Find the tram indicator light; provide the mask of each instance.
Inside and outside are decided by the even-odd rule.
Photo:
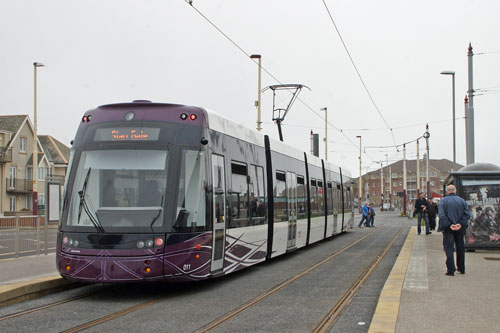
[[[145,270],[146,273],[150,273],[151,272],[151,268],[150,267],[146,267]]]
[[[186,120],[188,118],[188,114],[184,113],[182,113],[180,117],[182,121],[183,120]]]
[[[157,238],[155,241],[156,246],[162,246],[164,242],[162,238]]]
[[[195,114],[191,114],[189,118],[193,121],[197,119],[197,115]]]
[[[72,268],[68,265],[66,267],[67,272],[68,271]]]
[[[201,244],[198,244],[196,247],[197,250],[200,250],[201,248]]]

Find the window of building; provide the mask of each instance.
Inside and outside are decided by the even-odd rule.
[[[16,198],[15,196],[11,196],[9,199],[10,204],[9,207],[11,212],[15,212],[16,210]]]
[[[33,209],[33,198],[31,194],[27,194],[29,195],[26,195],[26,206],[25,204],[26,209],[31,210]]]
[[[369,177],[372,179],[376,179],[376,175],[374,174],[373,174]]]
[[[433,186],[435,186],[435,181],[430,181],[430,185]]]
[[[41,194],[43,193],[39,194],[38,195],[38,206],[44,206],[45,204],[45,194]]]
[[[27,141],[25,137],[20,137],[20,152],[22,153],[26,153],[26,143]]]
[[[399,182],[399,186],[402,186],[402,182]]]
[[[32,181],[33,179],[33,170],[32,166],[28,166],[26,169],[26,179]]]
[[[10,169],[10,175],[9,184],[10,188],[15,188],[16,184],[16,168],[15,166],[11,166]]]
[[[375,191],[373,191],[373,196],[376,196],[377,194],[377,192]]]
[[[393,182],[393,186],[398,186],[398,182]]]
[[[39,167],[38,170],[38,180],[41,181],[45,181],[47,176],[47,168],[43,167]]]
[[[393,178],[398,178],[398,174],[396,173],[392,173],[391,176]]]

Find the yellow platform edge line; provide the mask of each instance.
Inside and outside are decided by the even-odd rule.
[[[416,235],[416,226],[412,226],[408,234],[405,242],[391,271],[381,292],[377,306],[369,328],[369,333],[390,332],[395,332],[398,316],[400,304],[403,285],[406,274],[413,245]]]

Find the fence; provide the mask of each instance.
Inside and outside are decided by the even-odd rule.
[[[56,247],[57,229],[57,225],[50,225],[46,223],[45,216],[15,216],[11,217],[4,217],[0,218],[0,259],[30,255],[48,254],[50,252],[55,252]]]

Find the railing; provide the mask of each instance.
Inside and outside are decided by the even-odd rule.
[[[18,178],[12,179],[14,178],[6,178],[6,188],[7,192],[15,192],[28,193],[33,191],[33,181],[28,179]]]
[[[57,225],[53,224],[49,225],[45,220],[45,216],[14,216],[12,217],[4,217],[0,218],[0,259],[31,255],[38,255],[43,254],[47,255],[50,252],[55,252],[56,247],[57,229]]]
[[[12,162],[12,149],[4,150],[7,148],[3,147],[0,147],[0,163],[3,163]]]

